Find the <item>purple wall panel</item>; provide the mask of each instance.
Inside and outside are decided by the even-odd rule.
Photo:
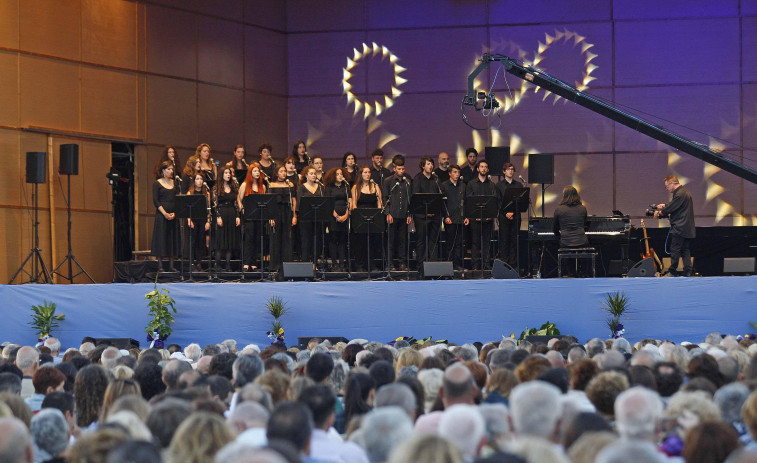
[[[288,106],[288,98],[247,91],[245,95],[245,105],[244,109],[245,119],[245,135],[247,155],[248,160],[258,160],[257,148],[261,143],[266,142],[273,145],[273,156],[277,159],[283,159],[290,151],[286,126],[279,121],[287,120]],[[227,149],[231,149],[237,141],[229,140]]]
[[[571,21],[597,20],[606,21],[611,18],[611,0],[580,0],[564,1],[542,0],[532,0],[526,3],[522,2],[514,2],[506,0],[490,0],[489,5],[489,24],[539,23],[549,23]]]
[[[287,95],[288,89],[287,39],[285,34],[252,27],[245,27],[245,88],[283,95]]]
[[[190,14],[170,9],[146,5],[147,63],[147,70],[154,73],[191,78],[196,78],[197,68],[196,44],[197,30],[195,17]]]
[[[287,28],[287,7],[286,3],[279,0],[244,0],[244,19],[246,23],[253,24],[280,31],[285,31]]]
[[[644,112],[655,115],[675,123],[653,120],[648,116],[641,114],[640,117],[657,123],[676,133],[705,144],[709,143],[708,137],[693,130],[711,134],[738,143],[739,99],[739,85],[703,85],[701,86],[629,88],[616,89],[616,102],[624,104]],[[668,149],[667,145],[661,143],[624,126],[618,125],[616,147],[620,151],[639,150]]]
[[[611,154],[579,155],[564,154],[555,156],[555,174],[554,185],[547,190],[556,196],[553,201],[546,200],[546,213],[551,216],[560,201],[563,187],[570,184],[576,186],[585,205],[590,215],[611,215],[614,208],[612,190],[613,192],[613,183],[612,172],[613,166]],[[532,189],[532,200],[536,200],[537,194],[540,200],[541,190],[540,185]]]
[[[741,10],[741,14],[745,16],[748,15],[757,15],[757,0],[741,0],[740,3]]]
[[[662,85],[725,82],[733,82],[738,80],[739,54],[739,22],[737,17],[733,19],[687,20],[675,20],[617,23],[615,43],[616,86]]]
[[[748,17],[742,19],[742,62],[741,79],[744,81],[753,81],[757,80],[757,17]]]
[[[410,2],[403,0],[371,0],[366,2],[367,6],[367,29],[376,29],[415,28],[420,27],[425,28],[436,27],[470,25],[478,25],[486,22],[486,2],[441,2],[437,0],[414,0]]]
[[[343,33],[329,33],[297,34],[289,36],[288,54],[289,82],[289,94],[293,96],[340,95],[342,91],[343,68],[347,66],[347,58],[353,56],[353,48],[361,49],[366,34],[362,32],[347,32]],[[353,84],[356,92],[364,91],[364,83],[356,80]]]
[[[237,87],[243,87],[243,26],[234,22],[205,17],[200,17],[198,27],[198,76],[199,80]]]
[[[291,33],[305,31],[348,30],[361,30],[366,27],[365,18],[365,0],[335,0],[323,1],[301,0],[286,0],[287,14],[287,31]]]
[[[739,0],[720,0],[716,1],[706,0],[668,0],[664,1],[652,0],[613,0],[613,15],[615,19],[620,20],[652,19],[657,18],[707,18],[739,15]]]

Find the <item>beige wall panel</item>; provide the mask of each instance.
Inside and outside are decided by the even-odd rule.
[[[21,205],[21,183],[25,182],[25,154],[22,155],[19,149],[19,132],[14,130],[0,130],[0,153],[4,153],[0,158],[0,169],[4,174],[4,179],[2,188],[0,188],[0,207],[7,205]]]
[[[57,0],[19,0],[19,8],[20,48],[24,50],[59,57],[77,60],[81,58],[81,2],[70,0],[63,1]]]
[[[156,73],[189,78],[196,78],[197,54],[197,32],[196,17],[188,13],[156,6],[146,5],[146,24],[147,70]]]
[[[224,156],[224,159],[228,158],[227,154],[231,152],[234,145],[242,143],[244,134],[243,119],[244,112],[243,107],[244,96],[243,91],[207,85],[199,84],[198,90],[199,112],[199,141],[210,144],[213,150],[214,159],[220,160],[220,156]]]
[[[20,60],[20,92],[21,109],[20,126],[39,126],[59,130],[80,131],[80,96],[79,65],[57,62],[49,59],[26,56],[22,56]]]
[[[82,77],[82,132],[111,135],[127,138],[138,138],[139,133],[138,128],[137,108],[138,96],[138,79],[134,74],[125,72],[116,72],[84,66],[81,73]]]
[[[136,25],[138,3],[122,0],[82,0],[82,57],[84,61],[133,69],[137,66],[137,29]]]
[[[4,108],[0,112],[0,125],[18,126],[19,117],[19,91],[18,78],[19,58],[17,53],[11,52],[0,52],[0,108]]]
[[[287,115],[288,107],[286,98],[260,94],[252,92],[246,92],[245,99],[245,138],[250,160],[258,159],[257,146],[265,141],[273,145],[273,158],[281,160],[290,154],[290,144],[287,138]]]
[[[147,122],[146,106],[147,84],[147,77],[140,75],[136,77],[137,92],[136,105],[136,113],[137,133],[136,138],[142,140],[146,138]]]
[[[198,47],[198,80],[212,82],[237,87],[243,87],[243,64],[244,60],[243,45],[243,26],[237,23],[206,17],[200,17],[198,31],[199,36]]]
[[[147,83],[147,140],[153,143],[166,144],[176,144],[186,146],[194,146],[197,142],[197,110],[196,83],[161,77],[149,76]]]
[[[19,40],[18,13],[20,0],[0,0],[0,46],[11,48],[18,48]]]
[[[283,34],[253,27],[246,27],[245,32],[245,88],[283,95],[287,94],[288,81],[287,50],[287,37]]]
[[[72,253],[80,264],[92,277],[98,283],[112,282],[112,274],[113,250],[112,245],[113,239],[112,218],[110,214],[106,213],[72,212]],[[56,243],[57,261],[51,264],[53,268],[60,264],[67,254],[67,233],[66,224],[67,216],[65,210],[56,210],[57,230],[57,239]],[[88,279],[83,275],[74,278],[74,283],[89,283]],[[57,271],[68,277],[68,266],[64,265]],[[69,282],[65,279],[58,277],[58,283],[65,284]],[[78,273],[78,268],[74,264],[73,274]]]
[[[11,278],[31,249],[31,242],[28,230],[31,220],[27,210],[0,207],[0,221],[3,225],[0,229],[0,252],[4,257],[0,262],[0,283],[4,284],[9,282]],[[24,275],[18,281],[28,281],[28,277]],[[29,271],[31,266],[26,266]]]
[[[245,0],[244,9],[244,20],[246,23],[253,24],[281,31],[287,31],[287,2],[279,0]]]
[[[112,190],[105,175],[109,170],[111,162],[112,149],[110,143],[100,142],[84,142],[80,144],[80,154],[79,179],[83,184],[84,199],[83,208],[96,211],[111,211]]]

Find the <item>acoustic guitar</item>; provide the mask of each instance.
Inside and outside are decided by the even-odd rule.
[[[646,229],[645,224],[643,219],[641,219],[641,223],[643,231],[643,239],[645,252],[641,253],[641,259],[652,258],[654,263],[656,272],[662,272],[662,263],[653,248],[649,247],[649,240]]]

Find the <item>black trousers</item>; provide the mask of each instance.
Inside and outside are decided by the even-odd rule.
[[[207,249],[206,242],[205,219],[201,219],[196,221],[195,222],[195,228],[190,228],[187,224],[185,229],[188,231],[189,236],[191,236],[192,256],[193,264],[198,263],[205,257],[206,249]],[[186,258],[189,259],[189,252],[187,249]]]
[[[518,231],[520,227],[520,221],[519,214],[516,214],[512,220],[508,219],[503,215],[498,217],[499,226],[498,247],[498,257],[512,267],[516,267],[517,263],[517,249]]]
[[[270,250],[271,254],[270,259],[272,271],[278,271],[282,270],[282,261],[288,262],[292,261],[292,233],[291,218],[288,218],[288,223],[283,223],[285,220],[277,220],[272,232],[270,239]]]
[[[433,261],[437,260],[437,247],[440,229],[440,220],[436,216],[431,218],[415,216],[416,238],[416,260],[421,268],[420,264],[426,260],[426,243],[428,240],[428,260]]]
[[[493,220],[478,221],[474,219],[470,221],[471,227],[472,255],[473,269],[481,269],[481,258],[483,255],[484,268],[490,268],[491,264],[490,259],[490,250],[491,238],[493,227]]]
[[[346,256],[347,252],[347,238],[348,238],[346,229],[344,230],[337,230],[330,226],[328,235],[329,249],[329,253],[333,266],[346,268],[347,264]]]
[[[355,269],[359,271],[369,271],[373,269],[382,269],[382,265],[377,265],[376,262],[382,260],[383,237],[383,233],[353,233],[353,249],[355,250],[352,254],[355,260]],[[369,269],[369,256],[371,264]],[[370,248],[370,257],[368,251]]]
[[[464,227],[462,223],[458,224],[452,223],[454,224],[445,224],[446,242],[446,260],[452,261],[455,268],[462,269],[463,265],[463,250],[462,246],[463,240],[463,233]]]
[[[264,229],[259,221],[244,221],[244,242],[243,246],[244,260],[244,265],[255,265],[255,262],[258,262],[260,258],[261,244],[261,237]],[[262,267],[262,261],[258,267]]]
[[[407,259],[407,240],[408,226],[406,218],[395,218],[392,224],[387,223],[388,235],[387,257],[388,265],[408,264]]]
[[[314,222],[310,221],[304,221],[299,224],[300,230],[301,260],[304,262],[316,262],[318,257],[322,254],[323,236],[325,229],[325,225],[321,222],[316,222],[314,227]]]
[[[668,269],[671,274],[675,275],[677,271],[679,259],[683,257],[683,275],[690,276],[692,272],[692,266],[690,249],[690,245],[693,240],[692,238],[685,238],[677,234],[670,234],[671,242],[670,246],[671,260],[671,267]]]

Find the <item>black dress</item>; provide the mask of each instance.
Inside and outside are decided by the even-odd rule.
[[[158,257],[175,257],[178,253],[179,244],[178,231],[178,219],[167,220],[158,209],[161,205],[167,214],[175,211],[175,200],[177,192],[175,187],[170,189],[163,187],[160,182],[156,180],[153,185],[153,201],[156,208],[156,213],[151,246],[151,254]]]
[[[355,254],[358,271],[371,270],[371,268],[376,268],[376,264],[369,267],[368,263],[369,259],[368,252],[370,241],[370,259],[373,263],[377,259],[381,259],[383,245],[380,233],[370,233],[371,234],[362,233],[356,233],[355,246],[356,250]],[[378,198],[376,193],[361,193],[356,204],[356,209],[374,208],[378,208]],[[383,265],[377,268],[382,269]]]
[[[276,202],[278,210],[275,221],[275,225],[272,230],[270,254],[271,258],[271,271],[281,271],[281,262],[288,262],[292,260],[292,212],[291,201],[295,196],[294,187],[272,187],[269,189],[269,193],[278,197]]]
[[[240,241],[240,231],[236,224],[237,213],[236,206],[237,195],[232,189],[229,193],[225,192],[218,196],[217,213],[222,220],[222,226],[217,226],[216,231],[216,237],[217,249],[220,251],[230,251],[238,249]]]
[[[346,267],[347,237],[348,225],[348,221],[340,222],[332,216],[332,220],[328,223],[329,233],[329,254],[332,260],[332,264],[339,269]],[[345,215],[348,209],[351,196],[351,190],[345,179],[341,185],[331,184],[326,187],[326,195],[334,198],[334,212],[341,216]]]
[[[300,214],[301,201],[303,197],[324,196],[324,189],[319,185],[314,193],[310,192],[303,182],[297,189],[297,202],[298,222],[300,230],[301,244],[301,257],[303,262],[314,261],[319,253],[322,246],[323,233],[325,228],[323,223],[319,222],[314,224],[312,220],[307,217]],[[315,245],[315,254],[313,251],[314,243]],[[315,243],[314,242],[314,233],[315,235]]]

